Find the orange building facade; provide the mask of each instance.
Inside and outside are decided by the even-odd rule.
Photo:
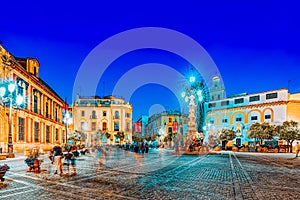
[[[60,144],[65,143],[65,127],[63,123],[63,110],[64,102],[54,90],[44,81],[39,76],[39,69],[40,65],[37,59],[33,58],[18,58],[14,56],[0,45],[0,75],[2,86],[6,80],[14,81],[16,87],[15,94],[22,96],[24,100],[20,106],[13,105],[11,111],[11,127],[9,122],[10,118],[10,104],[5,103],[5,99],[0,99],[0,146],[3,152],[8,152],[9,134],[11,128],[13,152],[22,152],[26,149],[36,148],[42,151],[49,150],[56,143]]]

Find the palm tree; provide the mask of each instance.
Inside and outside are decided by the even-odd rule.
[[[280,140],[285,140],[290,146],[290,152],[292,152],[292,144],[294,140],[300,139],[300,135],[298,126],[298,122],[292,121],[286,121],[281,125],[279,125],[276,127],[276,131],[278,135]]]

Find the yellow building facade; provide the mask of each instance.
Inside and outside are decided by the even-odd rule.
[[[12,121],[11,126],[9,122],[10,118],[10,105],[4,102],[5,99],[0,99],[1,103],[0,108],[0,146],[4,152],[8,152],[9,132],[11,127],[13,152],[23,152],[25,149],[36,148],[41,151],[49,150],[56,143],[61,144],[65,142],[65,127],[62,121],[63,117],[63,108],[64,102],[54,90],[44,81],[39,76],[39,69],[40,65],[37,59],[33,58],[17,58],[0,45],[0,76],[2,84],[7,80],[15,83],[16,89],[16,94],[22,96],[24,100],[21,105],[17,107],[13,105],[11,111],[11,117]]]

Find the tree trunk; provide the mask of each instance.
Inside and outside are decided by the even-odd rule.
[[[289,143],[290,145],[290,153],[292,153],[292,146],[293,140]]]

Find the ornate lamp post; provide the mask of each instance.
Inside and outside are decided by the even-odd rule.
[[[189,84],[181,94],[182,98],[187,102],[189,102],[189,110],[188,123],[187,140],[188,144],[192,143],[193,139],[196,139],[197,133],[198,132],[202,133],[203,131],[204,115],[204,101],[205,103],[207,97],[205,87],[203,83],[196,80],[195,76],[191,76],[189,79]],[[196,122],[197,119],[197,124]]]
[[[12,134],[13,136],[12,130],[13,132],[12,123],[12,108],[13,106],[17,108],[18,107],[22,104],[24,100],[23,96],[19,95],[17,95],[16,88],[16,83],[12,81],[6,81],[2,83],[0,89],[0,97],[3,104],[5,107],[8,103],[9,105],[9,123],[8,142],[8,152],[9,154],[13,154],[13,149]]]
[[[73,121],[71,116],[69,112],[66,110],[65,113],[63,122],[65,123],[66,131],[65,140],[67,145],[68,140],[68,136],[67,138],[68,132],[68,126],[70,123],[71,125]]]

